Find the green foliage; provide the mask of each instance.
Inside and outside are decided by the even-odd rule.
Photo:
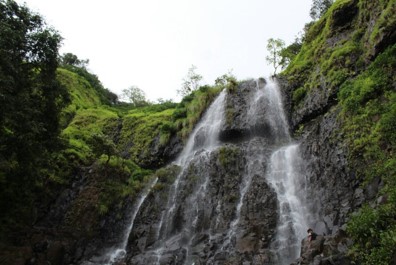
[[[62,111],[60,118],[60,125],[64,128],[66,127],[76,114],[79,109],[84,109],[99,106],[101,103],[100,98],[90,84],[84,78],[73,72],[71,72],[65,69],[59,68],[57,71],[57,80],[68,89],[69,94],[71,99],[71,103]]]
[[[160,169],[155,172],[154,176],[157,177],[158,177],[159,181],[157,182],[170,185],[174,182],[177,176],[180,172],[180,167],[176,165],[172,165]]]
[[[296,38],[294,42],[288,46],[284,48],[282,48],[279,54],[280,58],[281,56],[280,64],[282,68],[283,69],[287,67],[293,59],[297,56],[301,49],[302,45],[301,39]]]
[[[296,55],[287,68],[281,75],[287,76],[288,80],[294,89],[301,89],[303,86],[308,94],[313,91],[320,94],[331,96],[336,94],[342,84],[348,79],[358,74],[364,69],[367,58],[363,51],[365,49],[363,44],[365,40],[363,34],[366,30],[367,24],[355,27],[356,31],[347,31],[348,28],[338,22],[344,9],[355,10],[355,2],[348,0],[340,0],[331,5],[328,11],[317,21],[313,22],[306,26],[305,36],[303,38],[304,42],[298,55]],[[300,97],[294,97],[292,103],[295,109],[299,102]],[[351,22],[358,23],[359,19],[353,20],[351,16]],[[363,11],[358,13],[359,16],[363,16]],[[296,92],[299,96],[302,91]]]
[[[141,107],[149,104],[146,98],[144,91],[139,88],[135,86],[132,86],[127,89],[124,89],[122,92],[122,96],[120,97],[130,103],[134,107]]]
[[[67,105],[69,101],[67,91],[56,79],[57,55],[61,37],[56,31],[48,27],[40,16],[31,12],[27,7],[18,5],[15,1],[10,0],[6,1],[0,0],[0,7],[0,209],[1,213],[0,222],[0,238],[3,239],[3,233],[12,223],[14,229],[25,223],[32,222],[34,200],[40,196],[44,184],[47,179],[57,179],[53,167],[57,166],[57,160],[54,153],[62,147],[62,142],[59,138],[60,129],[59,122],[61,109]]]
[[[184,98],[176,110],[177,112],[174,117],[175,126],[178,132],[176,133],[185,141],[195,125],[199,120],[202,116],[204,112],[213,100],[224,87],[222,86],[216,86],[214,87],[207,87],[204,92],[199,89]]]
[[[395,253],[396,245],[396,166],[395,150],[396,128],[396,94],[394,90],[396,62],[396,45],[392,45],[382,54],[358,77],[345,83],[341,88],[339,95],[341,105],[343,109],[342,116],[344,123],[344,129],[350,148],[350,160],[357,170],[358,174],[368,182],[375,177],[381,177],[386,187],[381,191],[389,200],[375,208],[363,207],[356,217],[355,215],[348,224],[348,231],[355,242],[351,254],[359,264],[389,264],[390,260]]]
[[[281,53],[284,48],[285,44],[283,40],[270,38],[267,42],[267,50],[269,54],[270,55],[266,56],[266,60],[269,64],[273,66],[274,70],[274,75],[276,75],[277,70],[279,66],[282,66],[282,58]]]
[[[107,155],[107,159],[106,164],[108,164],[112,156],[116,154],[116,147],[113,141],[107,136],[101,133],[97,133],[92,135],[89,142],[91,146],[91,148],[96,157],[100,157],[103,154]]]
[[[184,107],[178,107],[178,109],[177,107],[172,115],[173,119],[176,120],[184,118],[187,118],[187,109]]]
[[[66,65],[83,68],[85,69],[89,62],[89,60],[81,60],[75,55],[71,53],[65,53],[60,59],[60,64],[64,66],[68,66]]]
[[[223,88],[227,89],[227,92],[232,93],[234,93],[235,92],[238,85],[237,79],[236,78],[233,74],[231,70],[229,70],[227,74],[223,74],[223,75],[215,79],[215,86],[221,89]]]
[[[117,124],[118,118],[117,114],[109,110],[102,108],[93,108],[89,109],[84,109],[77,111],[73,119],[67,128],[62,133],[63,137],[69,141],[69,149],[67,149],[67,153],[74,156],[69,158],[79,160],[75,162],[87,164],[91,163],[94,158],[101,155],[98,150],[105,151],[105,146],[109,147],[110,149],[105,152],[111,155],[117,151],[113,150],[111,153],[110,151],[112,144],[110,138],[113,132],[105,130],[107,129],[109,124]],[[102,148],[98,148],[99,138],[100,135],[102,140]],[[93,149],[97,151],[92,152]]]
[[[395,219],[396,213],[395,201],[380,206],[375,209],[365,205],[357,214],[352,217],[348,224],[347,231],[348,233],[354,241],[354,245],[348,254],[359,264],[366,265],[377,264],[386,265],[390,264],[396,252],[396,223]]]
[[[232,146],[224,146],[219,149],[219,160],[221,165],[225,168],[227,168],[227,166],[233,165],[238,159],[239,156],[240,158],[240,149],[236,147]]]
[[[377,43],[380,38],[384,35],[391,34],[395,31],[396,19],[395,13],[396,7],[396,1],[392,0],[388,1],[381,1],[377,4],[380,6],[380,15],[378,20],[371,31],[365,34],[371,34],[367,38],[372,45]],[[362,8],[370,8],[373,3],[365,1],[361,1]]]
[[[132,159],[137,163],[142,163],[150,157],[150,148],[157,138],[158,137],[162,138],[159,145],[164,146],[172,133],[174,132],[172,120],[173,109],[167,109],[159,112],[153,111],[148,108],[139,108],[130,111],[123,118],[122,125],[122,129],[120,133],[120,141],[118,145],[120,149],[124,149],[131,145],[127,151],[132,155]]]
[[[183,96],[183,97],[188,95],[199,88],[199,84],[202,79],[202,76],[196,73],[196,71],[197,67],[193,65],[189,68],[187,76],[183,79],[182,87],[181,89],[177,91],[179,95]]]
[[[323,14],[327,11],[334,1],[332,0],[313,0],[313,2],[310,11],[310,15],[313,20],[319,19]]]
[[[307,91],[306,90],[304,87],[301,87],[293,91],[292,99],[293,99],[294,104],[298,105],[297,104],[305,97]]]
[[[396,81],[396,46],[387,38],[394,30],[396,17],[395,8],[396,1],[338,0],[333,3],[326,12],[320,14],[317,21],[307,25],[300,52],[294,57],[285,71],[280,73],[286,77],[293,89],[292,102],[294,109],[302,108],[301,99],[313,92],[319,97],[327,97],[342,110],[339,117],[344,143],[349,149],[348,159],[350,168],[365,185],[375,179],[380,178],[384,185],[379,195],[382,199],[362,208],[348,223],[348,234],[355,241],[350,253],[355,264],[390,264],[395,257],[396,241],[396,170],[395,146],[396,132],[396,94],[394,89]],[[303,130],[305,124],[299,124],[299,131]],[[347,20],[345,14],[349,15]]]
[[[96,91],[95,95],[99,96],[101,104],[112,105],[118,103],[118,96],[112,92],[105,88],[103,86],[97,76],[93,74],[88,72],[88,71],[85,67],[85,63],[80,63],[80,65],[79,66],[68,64],[62,64],[61,67],[71,72],[75,73],[79,76],[85,81],[83,82],[88,82],[91,88],[92,88]],[[87,60],[85,61],[81,61],[88,63]],[[81,62],[78,58],[77,60]]]

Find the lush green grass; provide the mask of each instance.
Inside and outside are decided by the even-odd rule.
[[[344,126],[344,130],[350,149],[350,160],[357,171],[358,175],[367,182],[376,177],[380,177],[384,183],[384,188],[380,191],[385,201],[373,208],[367,205],[355,216],[351,220],[348,225],[348,232],[355,241],[355,245],[351,253],[360,264],[389,264],[392,256],[396,254],[396,159],[395,155],[396,149],[396,94],[394,87],[396,80],[396,44],[377,57],[367,70],[355,79],[345,83],[340,90],[340,102],[343,108],[342,118]]]
[[[337,18],[332,15],[339,10],[348,7],[354,2],[350,0],[339,0],[334,3],[325,15],[321,17],[319,21],[309,24],[300,53],[292,61],[288,67],[281,75],[286,77],[296,91],[293,92],[292,103],[295,109],[304,99],[305,95],[311,91],[319,89],[319,91],[323,90],[332,91],[328,94],[333,94],[337,92],[341,84],[347,79],[357,74],[364,66],[362,54],[363,49],[362,34],[360,30],[356,31],[352,31],[339,25]],[[358,17],[353,21],[359,21]]]
[[[88,175],[89,183],[74,201],[70,209],[66,214],[66,224],[74,229],[82,236],[94,236],[98,231],[98,221],[102,215],[108,214],[111,208],[120,207],[127,197],[134,196],[139,192],[153,173],[149,170],[142,168],[141,165],[150,164],[153,156],[150,150],[158,148],[164,148],[169,142],[171,137],[178,136],[181,140],[185,140],[212,100],[226,84],[212,87],[203,87],[187,96],[180,103],[166,102],[140,107],[135,107],[125,103],[110,105],[103,101],[97,87],[101,88],[99,81],[94,77],[87,79],[87,71],[58,69],[58,78],[69,90],[72,101],[71,105],[64,110],[63,117],[64,129],[61,136],[67,141],[67,147],[62,154],[66,164],[78,168],[82,166],[92,168],[92,173]],[[171,168],[167,170],[160,170],[154,175],[161,178],[155,188],[160,189],[175,177],[177,169]],[[54,180],[58,183],[67,184],[71,176],[66,174],[62,175],[54,174]],[[130,158],[121,157],[121,153],[127,151]],[[97,148],[98,143],[106,146]],[[163,163],[168,161],[159,161]]]

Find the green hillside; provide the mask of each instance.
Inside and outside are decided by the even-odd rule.
[[[323,108],[318,108],[316,113],[309,113],[305,116],[297,117],[295,126],[303,131],[304,124],[330,106],[340,109],[339,119],[342,125],[338,134],[346,136],[338,139],[348,145],[350,166],[355,169],[359,178],[368,183],[374,178],[380,178],[383,182],[383,188],[379,196],[382,203],[373,208],[367,205],[356,215],[352,217],[348,225],[348,232],[355,243],[350,254],[358,264],[390,264],[391,254],[396,247],[396,160],[395,156],[396,138],[396,95],[395,91],[396,75],[396,47],[395,43],[396,19],[396,1],[339,0],[332,5],[326,14],[317,21],[308,25],[301,50],[282,74],[292,86],[292,107],[294,112],[305,112],[314,94],[323,100]]]
[[[88,186],[78,196],[67,214],[67,225],[71,227],[79,227],[83,236],[98,234],[96,223],[101,219],[97,216],[108,214],[109,209],[121,203],[128,197],[137,194],[156,169],[168,163],[170,158],[157,153],[159,149],[166,147],[173,136],[179,138],[181,143],[185,140],[191,130],[215,95],[220,91],[221,87],[204,87],[194,92],[179,103],[168,102],[140,107],[134,107],[125,103],[107,104],[101,100],[100,94],[85,77],[88,73],[81,69],[73,69],[79,71],[71,71],[61,68],[57,72],[57,79],[68,89],[71,99],[71,104],[62,112],[66,126],[62,131],[61,136],[67,143],[61,153],[66,159],[71,172],[85,168],[83,171],[90,170]],[[64,174],[52,178],[58,183],[67,186],[73,176]],[[90,228],[84,230],[84,225],[87,221],[91,223]],[[85,76],[78,74],[82,70]]]

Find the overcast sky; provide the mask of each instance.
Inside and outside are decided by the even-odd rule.
[[[195,65],[198,73],[204,77],[203,83],[213,84],[215,78],[231,71],[238,79],[255,78],[262,76],[269,76],[274,70],[265,62],[267,39],[272,38],[281,38],[289,45],[302,30],[305,23],[310,22],[309,11],[312,0],[111,0],[19,0],[18,3],[26,3],[30,9],[42,15],[50,25],[60,32],[64,39],[60,54],[70,52],[77,55],[80,59],[89,59],[89,70],[98,76],[105,87],[119,95],[123,89],[134,85],[145,91],[148,99],[154,101],[158,98],[180,100],[176,92],[179,88],[191,65]]]

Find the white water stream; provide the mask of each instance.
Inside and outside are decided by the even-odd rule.
[[[308,227],[308,222],[309,214],[303,201],[306,183],[301,171],[302,163],[298,149],[298,144],[293,143],[289,133],[288,125],[286,121],[278,84],[271,80],[266,87],[268,90],[268,95],[270,106],[270,110],[268,114],[271,126],[275,131],[277,140],[286,144],[272,153],[267,174],[267,179],[276,192],[279,205],[279,218],[275,240],[270,247],[276,256],[277,264],[284,265],[288,265],[298,257],[300,253],[300,243],[303,238]]]
[[[155,178],[142,193],[133,209],[133,211],[130,219],[129,226],[128,226],[123,234],[123,239],[120,246],[119,247],[114,249],[107,253],[106,254],[107,259],[105,259],[109,261],[104,265],[111,265],[118,261],[122,260],[125,257],[126,253],[126,249],[128,242],[129,237],[133,227],[136,216],[139,211],[141,206],[150,192],[151,190],[157,182],[159,178]]]
[[[265,119],[270,125],[275,143],[280,143],[287,144],[273,152],[268,166],[267,175],[267,180],[276,192],[279,205],[279,217],[275,239],[270,248],[274,254],[276,260],[275,264],[284,265],[288,265],[300,255],[300,243],[303,238],[308,227],[308,221],[309,214],[302,200],[304,193],[304,189],[306,185],[305,180],[300,171],[302,163],[298,151],[298,144],[293,143],[289,133],[289,128],[285,115],[281,95],[278,84],[274,81],[270,79],[262,89],[257,84],[257,89],[251,100],[248,115],[248,120],[249,124],[253,125],[257,123],[258,112],[262,110],[259,105],[262,104],[267,104],[265,111]],[[238,225],[241,219],[241,210],[244,202],[245,196],[250,188],[253,176],[264,169],[260,166],[265,160],[264,155],[254,154],[252,147],[248,146],[248,152],[255,155],[247,157],[248,165],[241,184],[239,200],[236,211],[236,217],[231,223],[225,238],[222,248],[225,252],[232,244],[232,241],[237,232]]]
[[[274,151],[268,162],[268,153],[254,141],[248,143],[246,151],[246,166],[239,189],[239,195],[233,220],[229,220],[228,229],[221,235],[223,239],[219,252],[230,252],[235,251],[234,240],[241,222],[242,210],[246,195],[251,187],[253,177],[266,173],[267,182],[272,186],[276,193],[279,205],[279,218],[275,238],[270,247],[276,259],[274,264],[286,265],[298,257],[300,244],[306,230],[308,214],[304,206],[303,198],[305,185],[305,180],[301,173],[302,162],[299,156],[298,145],[292,142],[282,103],[281,95],[278,85],[273,80],[267,80],[267,84],[263,87],[258,85],[249,103],[247,118],[250,125],[257,125],[257,117],[263,117],[271,132],[271,145],[276,146],[284,145]],[[196,187],[187,198],[185,202],[180,199],[182,193],[181,188],[186,186],[186,177],[191,164],[196,163],[204,167],[210,160],[210,153],[222,144],[219,141],[219,134],[224,118],[226,92],[222,91],[208,109],[189,137],[185,147],[175,163],[180,166],[181,170],[170,189],[165,210],[162,211],[156,234],[156,243],[152,251],[152,264],[160,264],[161,258],[165,253],[170,253],[169,246],[175,246],[174,242],[184,242],[180,244],[186,252],[184,263],[189,265],[194,264],[191,251],[191,246],[196,234],[199,234],[199,211],[205,208],[204,202],[208,192],[208,186],[210,182],[209,174],[202,167],[200,172],[196,172]],[[141,197],[132,216],[132,220],[124,239],[122,245],[109,254],[111,264],[124,257],[129,235],[136,215],[150,190],[155,185],[154,181],[145,195]],[[184,223],[178,231],[174,230],[174,223],[177,209],[181,203],[192,206],[183,212]],[[219,214],[214,221],[216,230],[222,218],[222,202],[220,198],[216,203],[216,210]],[[216,241],[219,233],[213,237]]]
[[[156,251],[158,265],[165,247],[165,241],[170,239],[169,225],[172,224],[172,220],[175,214],[176,202],[177,195],[179,194],[179,185],[186,173],[188,166],[192,159],[201,156],[207,156],[219,143],[218,137],[224,116],[224,104],[226,95],[226,91],[224,89],[217,97],[205,113],[202,119],[196,126],[188,139],[185,147],[175,163],[183,169],[178,175],[174,183],[171,188],[170,195],[168,200],[166,209],[162,214],[158,230],[158,236],[157,240],[158,244],[158,248]],[[206,180],[195,193],[193,199],[197,200],[205,195],[207,182]],[[197,220],[193,216],[193,222]],[[190,213],[194,214],[195,210]],[[187,252],[189,246],[187,244]]]
[[[275,151],[271,156],[269,172],[267,176],[268,181],[276,191],[279,204],[279,219],[277,229],[276,238],[272,245],[272,249],[276,253],[279,264],[289,264],[298,257],[300,253],[301,241],[304,237],[308,226],[308,221],[309,214],[302,199],[305,187],[305,179],[302,175],[299,170],[302,161],[299,156],[297,144],[290,144]]]

